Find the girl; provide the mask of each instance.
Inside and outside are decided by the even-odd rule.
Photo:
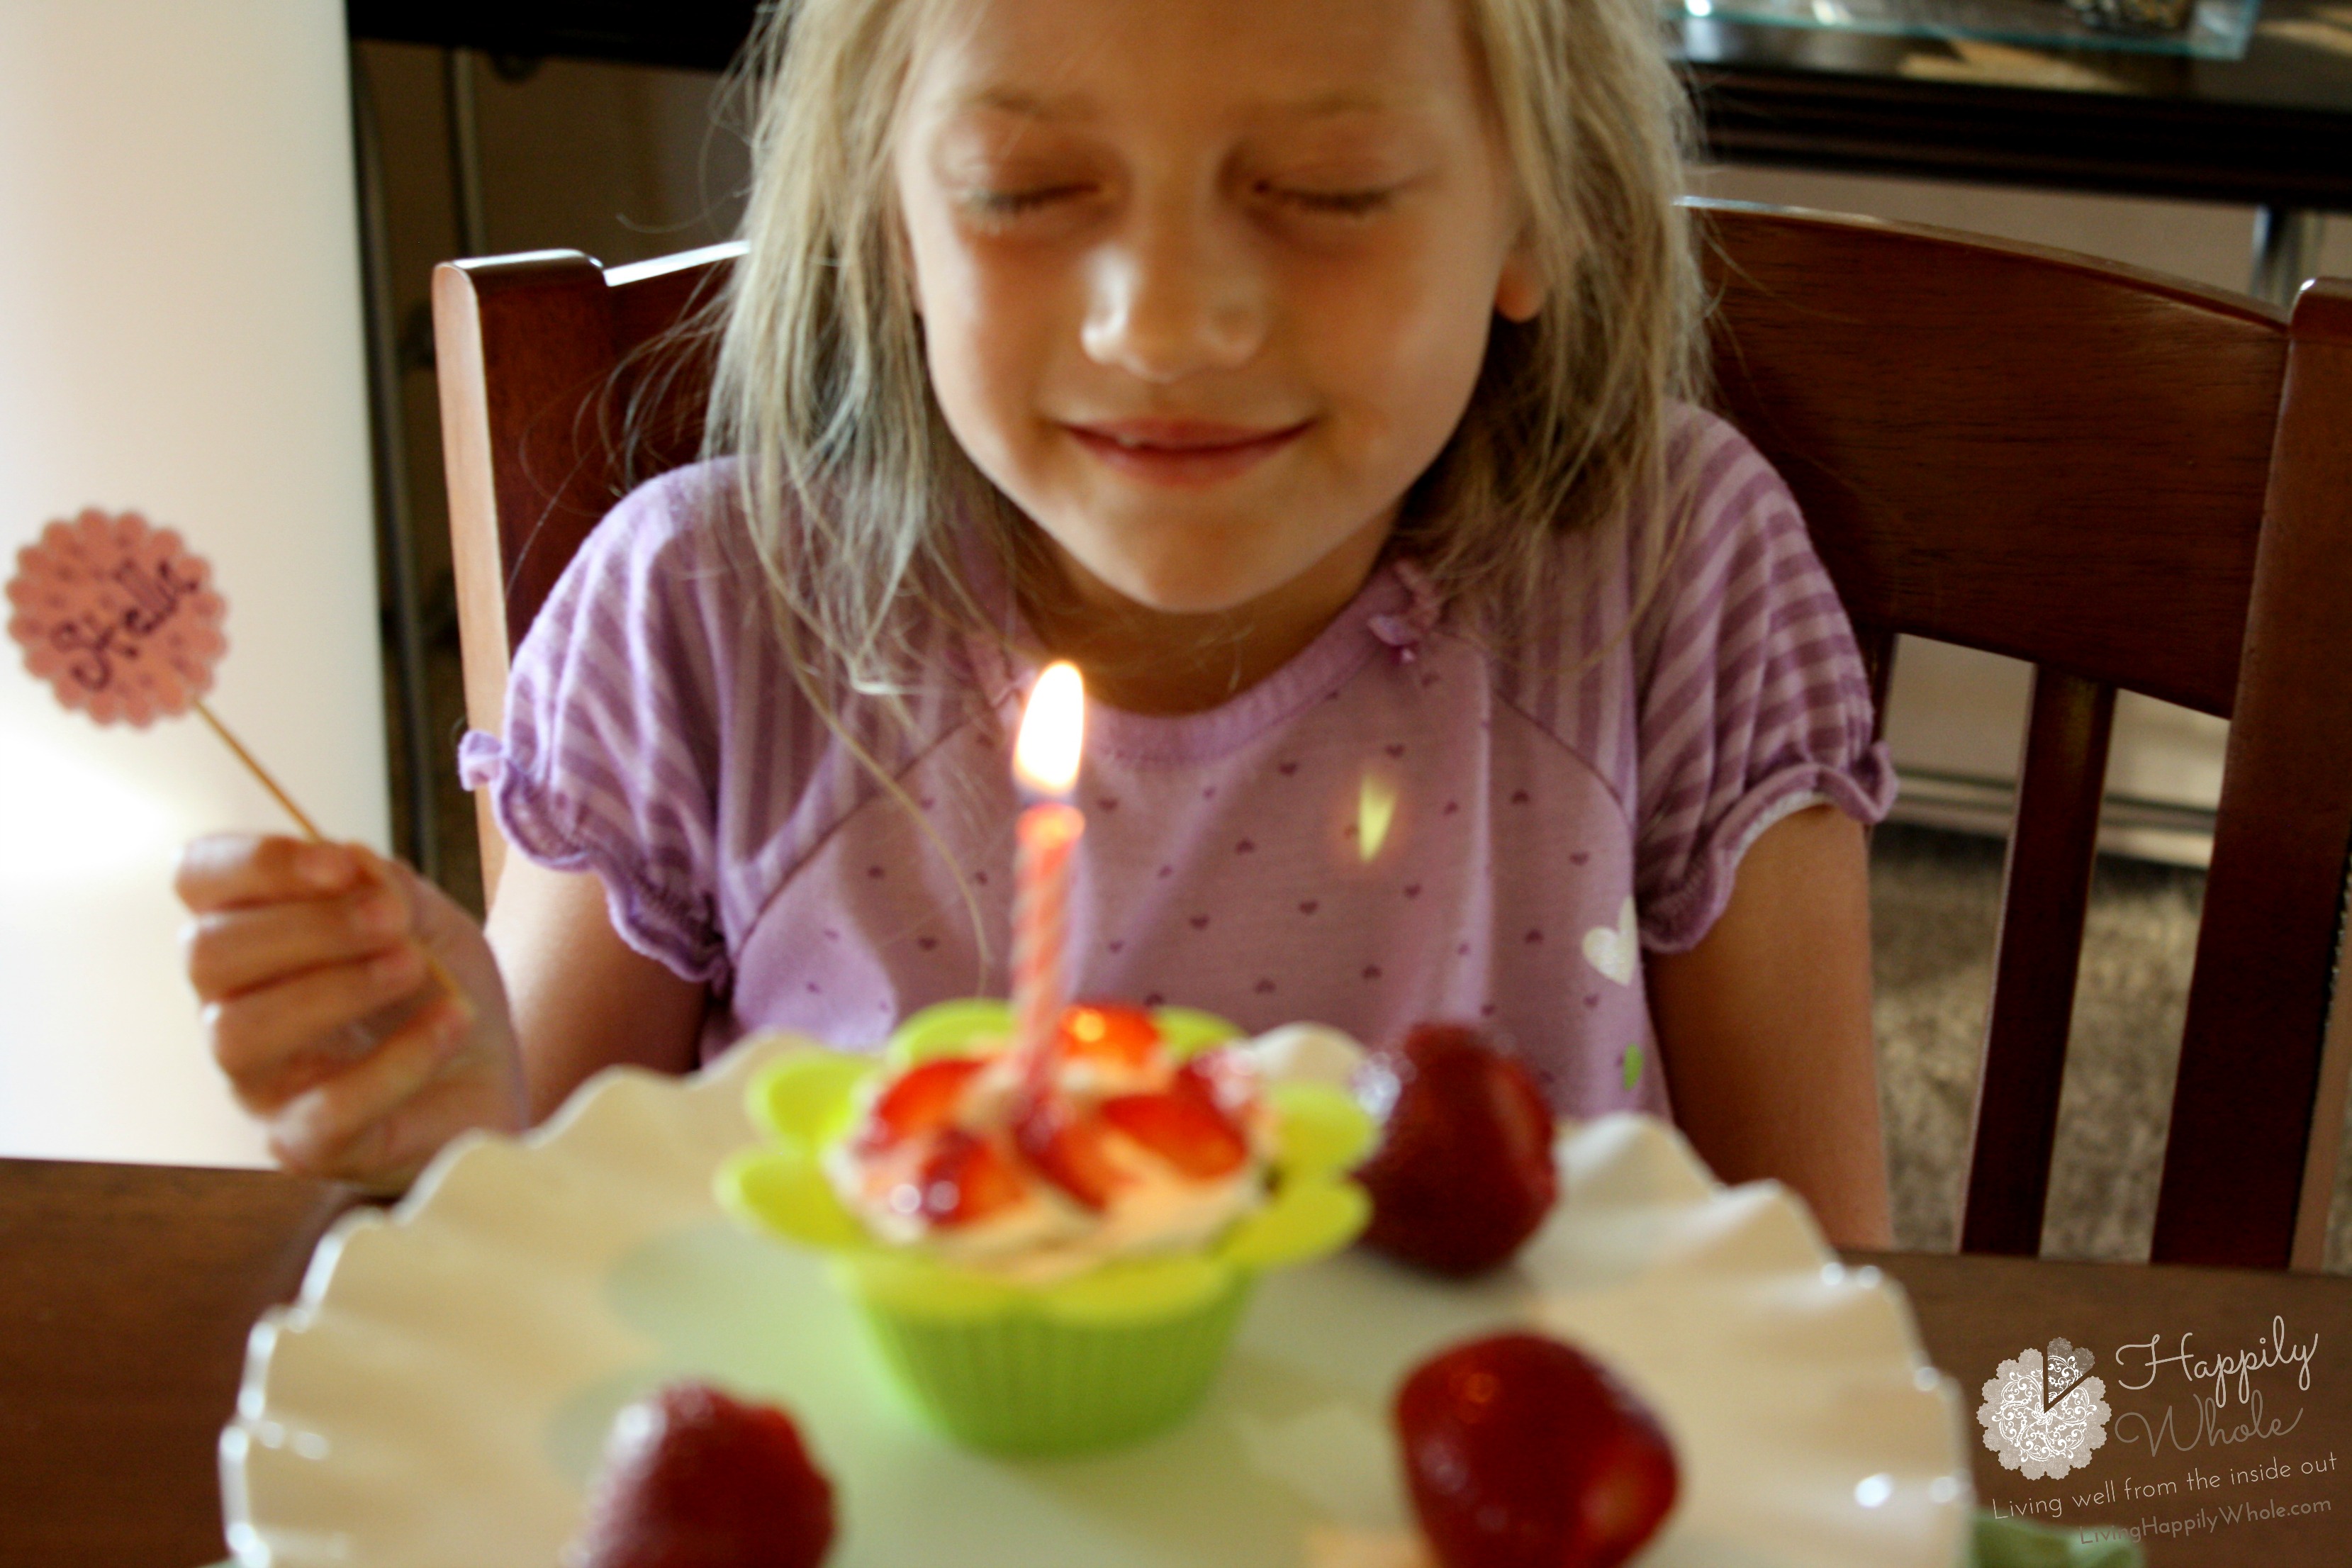
[[[751,1026],[782,1026],[856,1047],[934,999],[1004,989],[1012,841],[1009,730],[1031,672],[1053,655],[1080,662],[1093,694],[1071,961],[1077,994],[1190,1003],[1254,1028],[1313,1018],[1379,1043],[1428,1016],[1475,1019],[1525,1058],[1561,1111],[1669,1110],[1724,1177],[1781,1176],[1845,1245],[1888,1241],[1869,1018],[1864,826],[1892,795],[1850,632],[1783,487],[1734,431],[1694,408],[1701,307],[1678,191],[1680,99],[1641,0],[804,0],[771,22],[745,256],[732,279],[706,462],[636,490],[587,542],[516,659],[504,737],[468,736],[460,761],[515,846],[485,934],[415,877],[354,848],[230,837],[192,846],[179,877],[213,1051],[289,1167],[395,1185],[461,1128],[524,1126],[610,1062],[682,1070]],[[425,981],[428,949],[460,982],[455,997]]]

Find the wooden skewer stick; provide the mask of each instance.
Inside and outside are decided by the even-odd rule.
[[[293,818],[310,839],[315,842],[325,842],[325,836],[259,762],[200,699],[194,705],[195,710],[284,810]]]
[[[327,843],[325,835],[240,741],[200,699],[194,703],[194,710],[282,808],[292,817],[311,842]],[[464,1002],[464,993],[436,955],[426,949],[424,955],[430,972],[438,985],[452,998]]]

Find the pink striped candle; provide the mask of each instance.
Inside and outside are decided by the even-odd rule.
[[[1084,831],[1084,815],[1073,805],[1049,801],[1024,810],[1017,823],[1016,888],[1012,963],[1016,1048],[1036,1062],[1050,1042],[1069,997],[1066,968],[1068,869],[1074,849]]]
[[[1048,1047],[1069,997],[1066,963],[1068,883],[1073,853],[1085,829],[1084,815],[1066,799],[1075,785],[1083,738],[1084,685],[1075,666],[1058,661],[1041,674],[1024,715],[1015,750],[1015,775],[1026,790],[1052,797],[1026,806],[1018,819],[1012,968],[1014,1048],[1024,1059],[1024,1076],[1043,1070]]]

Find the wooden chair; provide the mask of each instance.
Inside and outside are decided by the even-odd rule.
[[[742,245],[735,242],[609,269],[577,250],[552,250],[441,264],[433,274],[432,299],[465,692],[470,726],[501,733],[509,658],[581,542],[635,480],[693,460],[698,453],[713,345],[704,337],[672,335],[714,300]],[[476,796],[484,894],[493,896],[506,847],[483,792]]]
[[[2306,289],[2291,321],[2263,303],[2076,257],[1870,220],[1696,203],[1719,303],[1715,324],[1719,404],[1787,476],[1853,617],[1883,699],[1897,635],[1914,633],[2030,660],[2037,668],[2017,823],[2011,844],[1961,1248],[2032,1256],[2038,1251],[2115,691],[2126,688],[2233,720],[2156,1223],[2157,1261],[2315,1267],[2323,1243],[2343,1114],[2352,1021],[2329,1026],[2352,806],[2352,286],[2326,280]],[[436,276],[436,305],[468,699],[476,726],[499,726],[508,657],[574,545],[624,486],[606,411],[665,384],[677,397],[652,466],[690,454],[699,420],[695,344],[656,377],[638,352],[713,285],[734,253],[725,247],[608,272],[572,251],[451,265]]]

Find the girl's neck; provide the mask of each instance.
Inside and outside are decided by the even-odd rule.
[[[1101,582],[1059,545],[1045,537],[1041,575],[1050,589],[1024,595],[1024,616],[1049,657],[1072,659],[1084,670],[1090,698],[1119,710],[1150,715],[1181,715],[1217,708],[1282,668],[1316,638],[1359,593],[1377,563],[1394,524],[1391,515],[1369,525],[1299,575],[1265,595],[1228,610],[1201,614],[1165,613],[1134,602]]]

